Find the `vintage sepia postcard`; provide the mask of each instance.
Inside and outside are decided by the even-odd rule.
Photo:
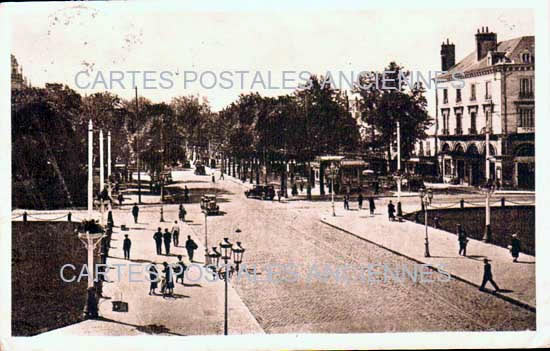
[[[280,349],[495,348],[548,346],[548,239],[544,204],[546,139],[534,135],[548,129],[549,7],[545,1],[465,1],[447,8],[439,2],[280,1],[276,2],[122,1],[21,2],[0,4],[1,96],[0,107],[2,186],[0,350],[148,350],[161,346],[187,349],[276,350]]]

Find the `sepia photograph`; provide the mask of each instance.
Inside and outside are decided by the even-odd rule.
[[[548,91],[536,93],[535,65],[548,65],[548,55],[535,47],[548,38],[547,26],[534,20],[548,17],[547,4],[527,1],[500,8],[494,1],[482,7],[365,7],[350,1],[337,7],[307,2],[259,5],[246,1],[219,5],[194,2],[72,1],[0,4],[7,42],[2,49],[9,62],[9,87],[5,86],[3,169],[8,170],[3,205],[7,207],[2,233],[6,291],[1,295],[7,333],[0,344],[6,350],[67,348],[82,336],[112,336],[135,342],[136,335],[188,342],[189,349],[215,349],[209,339],[228,349],[267,349],[257,340],[279,340],[276,349],[299,349],[299,337],[320,349],[331,347],[307,338],[316,335],[352,340],[356,348],[391,348],[393,332],[410,337],[425,335],[426,347],[462,348],[520,346],[541,330],[538,307],[536,253],[544,255],[536,235],[536,186],[547,179],[535,177],[535,97],[547,106]],[[149,350],[156,342],[141,342],[120,349]],[[387,345],[381,346],[368,335],[382,335]],[[429,343],[429,335],[440,335],[440,343]],[[486,342],[501,335],[499,345]],[[398,347],[417,348],[419,341]]]

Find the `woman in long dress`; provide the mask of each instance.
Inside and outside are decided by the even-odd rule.
[[[163,296],[164,297],[169,296],[173,294],[174,283],[173,278],[173,273],[171,268],[168,264],[167,262],[163,262],[163,264],[164,268],[162,272],[164,273],[163,284],[162,288]]]
[[[149,274],[150,286],[149,295],[156,295],[155,289],[158,287],[158,271],[154,263],[152,263],[149,267]]]

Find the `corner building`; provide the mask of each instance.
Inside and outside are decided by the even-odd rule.
[[[476,186],[483,184],[486,178],[487,145],[486,140],[488,133],[489,145],[489,177],[499,186],[505,188],[534,189],[535,183],[535,105],[534,36],[526,36],[498,42],[496,33],[490,32],[487,27],[478,30],[475,39],[476,50],[455,64],[455,46],[447,40],[441,44],[441,68],[448,73],[440,77],[436,91],[436,153],[441,174],[446,182],[453,180],[462,184]]]

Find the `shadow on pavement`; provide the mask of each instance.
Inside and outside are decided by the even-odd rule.
[[[144,333],[153,335],[158,334],[167,334],[179,336],[186,336],[183,334],[175,333],[170,331],[168,328],[163,325],[155,324],[151,324],[143,326],[135,325],[114,320],[103,317],[100,317],[96,319],[100,321],[115,323],[123,325],[133,327],[137,330]]]

